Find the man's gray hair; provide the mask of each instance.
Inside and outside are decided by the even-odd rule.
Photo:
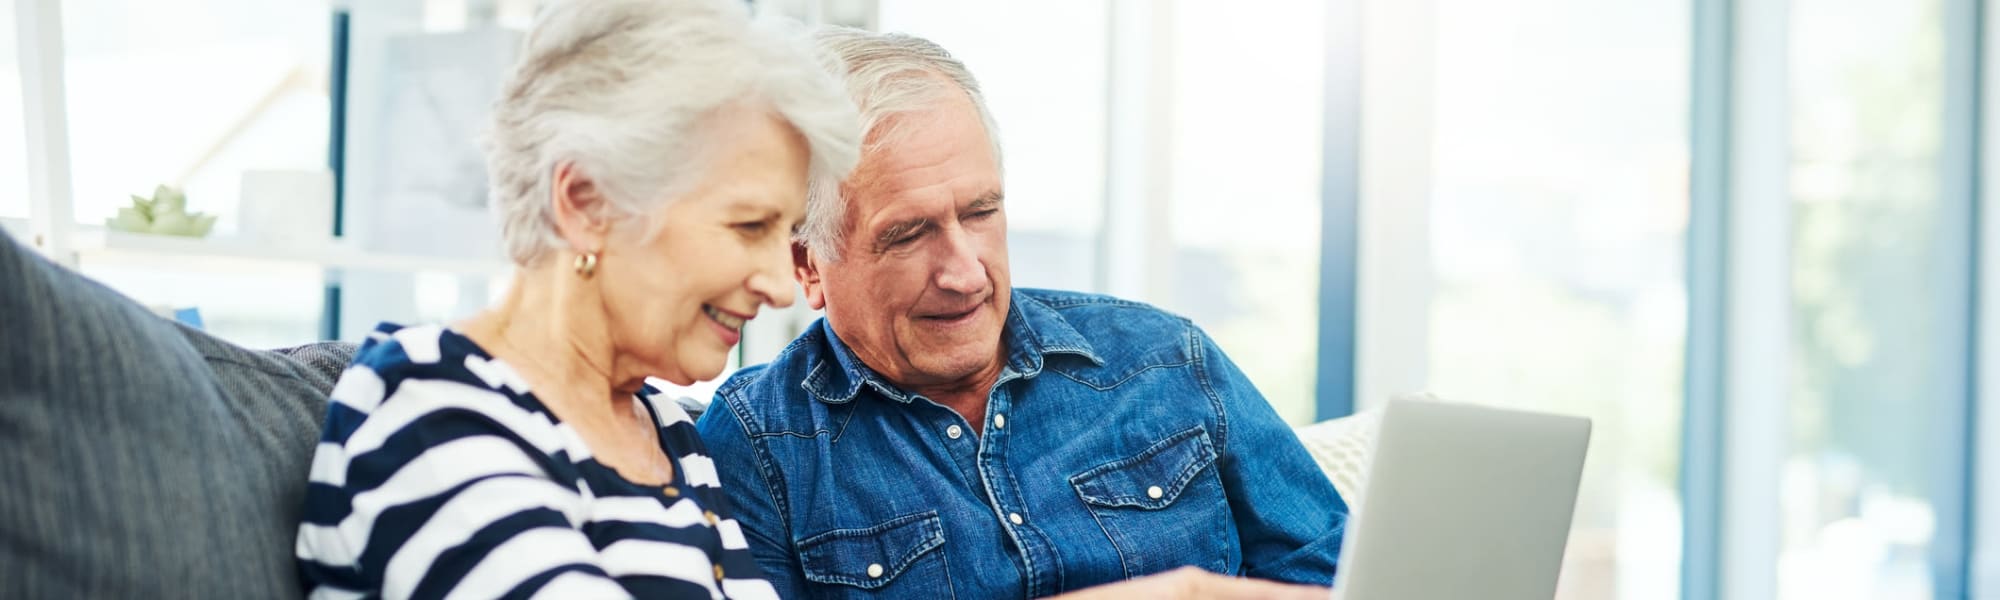
[[[858,159],[860,135],[857,113],[836,79],[817,62],[801,28],[753,18],[741,0],[564,0],[544,11],[525,41],[520,58],[496,106],[485,144],[492,202],[510,258],[527,266],[562,248],[550,203],[556,167],[571,162],[603,191],[609,218],[642,217],[634,222],[655,226],[645,217],[701,180],[705,150],[717,145],[708,118],[722,108],[740,105],[766,110],[785,121],[803,137],[810,153],[809,181],[843,178]],[[825,209],[808,199],[807,213]]]
[[[839,26],[820,26],[813,36],[822,63],[844,81],[847,92],[859,109],[864,154],[900,140],[908,132],[898,131],[893,116],[928,109],[947,94],[964,93],[978,112],[991,146],[999,170],[1001,153],[999,133],[976,80],[963,63],[933,41],[900,33],[879,33]],[[810,211],[798,235],[798,240],[826,260],[839,260],[838,248],[843,239],[847,203],[840,195],[840,180],[816,180],[809,191],[814,206],[823,210]]]

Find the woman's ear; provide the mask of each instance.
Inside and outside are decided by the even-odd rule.
[[[565,161],[556,165],[550,193],[551,213],[558,234],[576,251],[599,252],[603,249],[610,230],[608,199],[604,195],[603,188],[573,162]]]
[[[803,289],[804,294],[808,307],[814,310],[821,310],[825,306],[823,284],[816,263],[816,258],[804,243],[793,242],[792,250],[795,277]]]

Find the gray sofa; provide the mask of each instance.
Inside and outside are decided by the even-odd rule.
[[[302,596],[291,556],[298,513],[330,388],[353,354],[352,344],[327,343],[273,351],[247,350],[159,317],[119,293],[55,265],[0,233],[0,487],[0,598],[285,598]]]
[[[161,318],[120,294],[45,260],[0,232],[0,598],[296,598],[302,595],[292,558],[297,519],[330,388],[355,352],[352,344],[330,342],[272,351],[248,350]],[[1299,428],[1299,434],[1344,497],[1357,502],[1377,418],[1362,415]],[[683,402],[692,413],[703,407]]]

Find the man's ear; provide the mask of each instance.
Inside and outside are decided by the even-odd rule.
[[[795,277],[802,287],[807,304],[812,310],[822,310],[825,305],[824,287],[817,265],[817,257],[802,243],[794,242],[792,248]]]
[[[611,224],[606,217],[608,200],[600,186],[573,162],[565,161],[556,166],[550,192],[551,216],[559,235],[574,249],[580,252],[601,252],[604,248]]]

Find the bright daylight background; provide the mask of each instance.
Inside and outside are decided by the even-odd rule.
[[[1962,423],[1971,372],[1938,369],[1964,357],[1971,315],[1939,308],[1935,289],[1962,289],[1975,248],[1952,234],[1970,227],[1952,190],[1950,105],[1974,76],[1950,63],[1950,10],[1976,0],[1788,0],[1775,24],[1735,29],[1737,52],[1766,48],[1783,80],[1743,90],[1782,90],[1781,121],[1737,124],[1778,134],[1780,196],[1733,198],[1730,203],[1780,203],[1787,272],[1779,397],[1729,398],[1728,403],[1778,404],[1784,422],[1762,422],[1780,478],[1765,489],[1730,489],[1724,502],[1769,503],[1780,517],[1758,531],[1708,534],[1770,540],[1770,557],[1684,548],[1684,518],[1690,328],[1691,184],[1694,145],[1697,56],[1698,8],[1772,6],[1770,0],[1008,0],[767,0],[759,9],[925,35],[955,52],[982,78],[1006,148],[1015,283],[1106,292],[1148,301],[1191,318],[1210,332],[1293,424],[1331,418],[1319,400],[1328,393],[1370,409],[1392,393],[1427,390],[1449,399],[1584,415],[1596,422],[1560,598],[1661,599],[1760,590],[1782,599],[1963,597],[1971,515],[1955,512],[1973,478],[1970,441],[1932,443]],[[536,0],[0,0],[0,221],[20,236],[32,214],[23,100],[46,91],[20,71],[16,2],[59,4],[74,222],[92,232],[132,195],[162,183],[186,188],[192,209],[220,214],[215,252],[82,247],[79,269],[150,305],[199,308],[209,329],[245,345],[271,347],[358,336],[378,321],[444,321],[475,309],[505,284],[481,201],[483,175],[472,140]],[[343,235],[362,252],[397,258],[360,268],[332,268],[310,256],[260,257],[243,214],[290,198],[245,196],[246,170],[326,171],[334,144],[342,145]],[[1357,326],[1355,389],[1322,389],[1321,334],[1340,322]],[[1359,315],[1322,315],[1321,275],[1359,268]],[[759,321],[742,359],[763,360],[811,317],[798,311]],[[1323,215],[1359,230],[1354,253],[1323,251]],[[1329,148],[1357,142],[1359,182],[1327,171]],[[1718,564],[1734,578],[1683,580],[1687,564]],[[1358,101],[1360,130],[1328,129],[1329,118]],[[1327,76],[1363,64],[1359,90]],[[1331,201],[1359,188],[1359,211]],[[411,214],[426,234],[408,242]]]

